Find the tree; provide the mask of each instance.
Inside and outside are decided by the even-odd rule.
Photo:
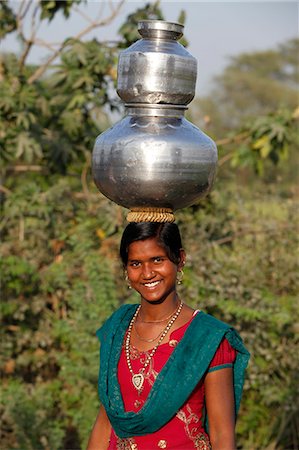
[[[275,112],[282,109],[287,109],[294,111],[298,105],[297,92],[299,84],[297,65],[297,58],[299,47],[299,39],[294,39],[280,45],[277,49],[252,53],[244,53],[230,59],[230,63],[225,69],[223,73],[215,78],[215,88],[209,96],[198,100],[193,107],[194,114],[197,107],[205,119],[211,131],[223,136],[231,129],[236,129],[248,119]]]
[[[49,1],[10,3],[0,3],[1,36],[15,32],[21,44],[20,55],[1,53],[0,74],[0,135],[2,166],[1,201],[3,210],[2,231],[1,266],[3,287],[1,309],[3,322],[2,335],[3,349],[1,369],[3,380],[1,444],[5,448],[22,448],[22,450],[84,448],[98,405],[97,397],[98,347],[95,332],[108,315],[128,296],[119,283],[121,270],[117,262],[117,243],[124,218],[119,208],[111,207],[110,202],[97,193],[90,176],[90,155],[96,136],[109,125],[108,111],[119,107],[114,95],[117,55],[119,49],[137,39],[135,23],[138,18],[163,18],[158,3],[148,4],[129,17],[117,42],[81,41],[90,30],[111,22],[119,12],[123,2],[113,6],[109,15],[95,19],[88,18],[80,7],[84,2],[67,0],[67,2]],[[55,20],[56,13],[62,12],[67,20],[74,10],[85,18],[87,25],[74,36],[54,45],[44,41],[37,35],[40,22]],[[40,45],[50,52],[41,66],[28,64],[28,57],[34,45]],[[32,24],[28,37],[23,29],[25,18]]]
[[[59,10],[67,19],[74,9],[84,15],[81,1],[59,1],[28,2],[22,1],[15,12],[11,2],[1,3],[1,34],[16,32],[22,45],[20,55],[2,54],[0,73],[0,138],[3,160],[1,198],[3,210],[1,260],[2,284],[2,338],[3,346],[2,447],[12,449],[83,449],[98,406],[97,394],[98,346],[94,332],[110,313],[122,303],[136,300],[124,287],[121,268],[117,260],[118,244],[125,221],[123,211],[96,192],[90,173],[90,152],[96,135],[109,125],[107,111],[119,107],[112,92],[115,83],[117,51],[136,39],[136,21],[141,18],[163,18],[158,3],[146,5],[128,18],[120,29],[120,42],[81,41],[83,30],[54,47],[40,39],[37,32],[38,21],[54,20]],[[297,413],[291,399],[295,398],[295,346],[296,318],[295,297],[298,286],[296,271],[298,263],[294,255],[283,248],[295,248],[297,241],[296,228],[292,225],[295,204],[290,183],[282,185],[278,194],[255,177],[253,186],[237,186],[220,174],[213,194],[200,204],[179,212],[177,216],[190,257],[186,269],[186,282],[181,295],[187,302],[200,307],[237,326],[254,356],[247,383],[238,430],[240,448],[264,448],[271,443],[279,448],[295,448],[296,436],[291,430]],[[218,139],[255,148],[257,159],[279,156],[295,124],[293,113],[261,117],[256,127],[242,123],[228,135],[219,134]],[[28,64],[28,56],[34,45],[41,45],[50,51],[42,66]],[[110,16],[87,20],[86,30],[113,19],[119,10],[113,9]],[[31,14],[32,28],[29,38],[25,34],[22,24],[27,14]],[[238,174],[241,163],[237,161],[233,173]]]
[[[221,155],[220,166],[230,160],[232,167],[252,167],[255,173],[268,174],[268,179],[272,179],[273,171],[269,162],[275,165],[285,161],[290,157],[295,161],[295,149],[298,143],[297,125],[299,116],[297,91],[299,84],[296,56],[298,52],[299,39],[293,39],[273,50],[242,54],[231,58],[231,62],[225,69],[223,73],[215,78],[215,88],[209,96],[196,100],[191,106],[190,115],[193,121],[210,133],[216,141]],[[294,178],[294,174],[289,170],[290,176]]]

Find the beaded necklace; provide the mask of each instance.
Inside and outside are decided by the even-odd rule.
[[[142,389],[144,381],[144,376],[145,370],[148,365],[156,352],[158,347],[161,343],[165,337],[175,321],[178,317],[181,311],[184,303],[180,300],[180,304],[177,309],[173,316],[170,320],[166,326],[159,339],[159,340],[148,356],[140,372],[136,375],[133,371],[130,359],[130,348],[131,334],[133,326],[141,307],[141,305],[138,307],[129,325],[126,339],[125,344],[125,352],[127,365],[130,372],[132,376],[132,382],[135,388],[139,391]]]

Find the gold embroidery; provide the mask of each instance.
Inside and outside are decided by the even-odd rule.
[[[206,435],[198,431],[197,427],[192,427],[192,424],[197,424],[200,420],[198,416],[193,412],[189,404],[186,405],[187,413],[182,409],[177,412],[176,417],[184,423],[184,428],[186,433],[190,440],[192,440],[196,449],[203,450],[210,450],[211,446],[209,440]]]
[[[134,405],[134,406],[137,410],[142,404],[142,402],[138,400],[135,400]]]
[[[163,449],[167,447],[167,441],[165,440],[160,440],[158,443],[158,447]]]
[[[138,450],[138,447],[134,439],[132,438],[126,438],[122,439],[118,437],[117,436],[116,449],[119,450]]]
[[[198,434],[194,441],[195,448],[201,450],[211,450],[211,446],[210,443],[207,438],[204,434]]]

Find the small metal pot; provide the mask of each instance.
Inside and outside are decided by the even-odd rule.
[[[154,20],[140,22],[138,30],[142,38],[125,50],[120,53],[118,65],[118,72],[117,93],[124,102],[129,103],[170,104],[187,105],[194,98],[197,73],[197,62],[177,40],[182,36],[184,27],[180,24]]]

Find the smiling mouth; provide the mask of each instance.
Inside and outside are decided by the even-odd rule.
[[[152,288],[157,286],[161,281],[160,280],[158,281],[150,282],[142,284],[146,287],[151,288]]]

